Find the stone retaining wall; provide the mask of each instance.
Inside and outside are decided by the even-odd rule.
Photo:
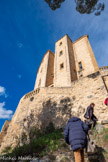
[[[31,128],[35,126],[45,131],[45,127],[51,122],[53,123],[56,128],[60,127],[64,128],[68,119],[74,115],[80,117],[82,120],[87,106],[92,102],[96,103],[95,104],[95,108],[94,112],[99,120],[100,123],[103,120],[108,120],[108,110],[106,106],[104,104],[104,100],[107,94],[107,91],[102,78],[99,72],[98,72],[81,79],[72,83],[71,87],[58,88],[52,87],[40,88],[39,93],[33,93],[33,91],[28,94],[33,94],[26,97],[24,95],[20,101],[18,106],[7,131],[7,133],[3,139],[1,143],[0,151],[2,151],[6,146],[10,146],[13,147],[19,143],[21,144],[21,136],[24,131],[28,137],[29,139],[29,133]]]

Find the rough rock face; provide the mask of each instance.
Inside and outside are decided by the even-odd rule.
[[[32,128],[34,126],[44,130],[47,125],[51,122],[54,124],[55,128],[64,128],[68,119],[74,115],[80,117],[82,120],[84,115],[86,107],[92,102],[94,102],[96,106],[95,107],[94,113],[95,113],[99,120],[99,121],[108,119],[108,111],[105,105],[104,104],[104,100],[107,94],[106,87],[105,89],[104,83],[99,73],[95,73],[95,74],[90,75],[87,77],[83,78],[78,81],[73,82],[71,87],[67,88],[58,88],[50,87],[42,88],[38,91],[33,91],[27,94],[21,99],[14,115],[10,124],[8,128],[7,133],[2,140],[1,143],[0,151],[2,152],[2,151],[6,146],[10,146],[13,147],[18,144],[22,145],[21,141],[21,137],[23,132],[25,132],[29,142],[29,133]]]
[[[7,133],[8,128],[11,121],[6,120],[3,126],[2,130],[0,134],[0,143],[1,143],[4,137]]]

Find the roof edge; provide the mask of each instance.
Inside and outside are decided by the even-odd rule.
[[[90,36],[86,35],[84,35],[78,38],[78,39],[73,42],[73,44],[82,39],[85,37],[89,38],[88,37]]]
[[[108,68],[108,66],[101,66],[103,67],[99,67],[99,69]]]
[[[59,41],[64,37],[66,36],[72,41],[68,35],[69,34],[66,34],[63,36],[55,42],[55,43]]]

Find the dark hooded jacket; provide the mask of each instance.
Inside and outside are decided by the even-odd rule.
[[[86,112],[84,116],[86,119],[89,117],[89,119],[93,120],[98,121],[97,117],[93,114],[93,108],[90,104],[90,106],[88,106]]]
[[[87,118],[89,117],[91,120],[93,116],[93,108],[90,104],[90,106],[88,106],[85,114],[84,117]]]
[[[87,138],[86,138],[88,131],[88,127],[84,122],[79,119],[81,118],[73,117],[70,119],[69,120],[64,131],[64,138],[66,142],[66,143],[70,144],[73,151],[78,150],[76,149],[84,148],[86,146]]]

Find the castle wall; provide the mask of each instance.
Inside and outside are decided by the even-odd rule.
[[[0,151],[1,151],[7,146],[15,147],[14,146],[20,141],[21,143],[21,136],[22,132],[26,132],[27,136],[29,134],[29,130],[34,126],[43,129],[50,123],[48,122],[53,122],[53,123],[56,128],[58,127],[62,127],[64,128],[68,119],[74,115],[80,117],[82,120],[87,106],[92,102],[96,103],[95,104],[95,108],[94,112],[100,121],[108,119],[108,110],[104,103],[104,100],[106,96],[107,92],[103,81],[101,76],[99,72],[98,72],[85,77],[78,80],[80,81],[75,81],[71,84],[71,88],[66,87],[64,88],[49,87],[41,88],[40,89],[39,93],[36,93],[36,91],[33,91],[24,96],[21,100],[19,104],[7,131],[7,133],[3,139],[2,143],[1,144]]]
[[[103,75],[103,80],[105,84],[107,91],[108,93],[108,75],[104,76]]]
[[[103,80],[107,89],[107,93],[108,91],[108,66],[106,66],[98,68],[100,69],[101,76],[103,77]]]
[[[45,87],[46,80],[47,70],[48,64],[49,52],[47,52],[44,56],[38,70],[37,74],[36,81],[34,89],[41,87]]]
[[[54,55],[49,49],[44,56],[38,70],[37,74],[36,81],[34,89],[36,89],[40,87],[45,87],[53,83],[53,79],[52,75],[54,72],[54,67],[51,67],[54,66]],[[51,65],[52,63],[52,66]]]
[[[47,87],[53,84],[54,82],[54,54],[50,52],[49,55],[48,68],[46,80],[46,87]]]
[[[80,38],[73,43],[73,47],[74,51],[76,64],[77,70],[78,78],[86,76],[93,73],[97,71],[99,71],[98,65],[97,63],[91,47],[88,39],[88,36],[84,36]],[[79,67],[79,64],[81,61],[82,67],[82,71]]]
[[[70,38],[66,35],[65,36],[60,39],[60,40],[56,42],[55,47],[55,56],[54,73],[54,87],[70,87],[71,85],[71,81],[76,79],[75,70],[74,72],[75,67],[73,66],[75,65],[73,57],[74,57],[73,52],[72,46]],[[70,64],[70,60],[72,64],[71,66]],[[74,69],[69,69],[73,67]]]
[[[102,76],[104,76],[108,75],[108,66],[103,66],[105,67],[100,67],[99,69]]]
[[[75,60],[73,48],[72,42],[70,38],[68,36],[67,38],[68,50],[69,58],[70,70],[71,82],[77,80],[77,73],[76,69]]]
[[[94,112],[100,122],[108,119],[108,110],[104,103],[104,99],[105,99],[108,92],[108,68],[106,67],[99,69],[94,55],[87,36],[84,36],[80,38],[73,43],[72,42],[68,35],[66,35],[56,42],[55,49],[55,56],[49,49],[46,53],[43,58],[38,70],[37,75],[35,86],[33,91],[30,92],[22,97],[19,103],[15,113],[10,123],[6,122],[4,125],[0,135],[0,153],[5,147],[9,146],[14,147],[19,144],[22,145],[22,133],[25,132],[27,136],[27,140],[29,141],[29,135],[30,131],[34,126],[44,131],[47,125],[51,122],[54,124],[55,128],[64,128],[67,122],[70,117],[75,116],[79,117],[84,121],[84,114],[88,105],[92,102],[95,102],[95,107]]]

